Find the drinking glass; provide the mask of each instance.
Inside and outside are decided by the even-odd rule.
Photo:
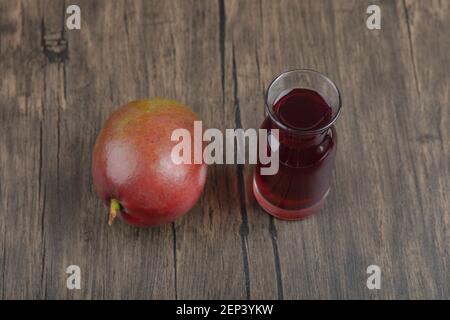
[[[301,219],[317,212],[322,208],[330,189],[332,174],[337,147],[337,137],[334,124],[340,114],[341,106],[341,98],[340,93],[336,85],[324,75],[312,70],[301,69],[285,72],[274,79],[267,89],[265,101],[265,107],[266,117],[260,128],[268,130],[267,153],[279,152],[279,168],[277,173],[272,175],[265,175],[261,173],[261,169],[270,165],[262,164],[259,157],[255,169],[253,181],[253,191],[256,199],[263,209],[273,216],[283,219],[292,220]],[[274,129],[278,129],[278,135],[272,134]]]

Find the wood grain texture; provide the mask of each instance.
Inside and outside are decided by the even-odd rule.
[[[450,298],[450,152],[449,148],[450,0],[359,1],[353,0],[326,1],[266,0],[76,1],[82,11],[81,31],[65,29],[65,8],[74,2],[44,0],[0,1],[0,245],[0,299],[226,299],[349,299]],[[184,101],[200,114],[206,128],[257,128],[264,118],[264,90],[277,73],[294,68],[312,68],[327,74],[340,88],[343,98],[343,113],[337,124],[339,142],[332,189],[323,212],[304,221],[286,222],[271,218],[258,207],[251,193],[252,165],[213,165],[209,167],[207,187],[197,206],[187,215],[168,226],[151,229],[136,229],[117,222],[111,229],[106,225],[106,211],[91,186],[90,157],[94,141],[108,115],[117,107],[136,98],[164,96]],[[73,263],[82,269],[82,290],[67,290],[65,268]],[[382,12],[382,30],[366,29],[366,7],[378,3]],[[368,290],[366,268],[373,263],[382,268],[382,290]]]

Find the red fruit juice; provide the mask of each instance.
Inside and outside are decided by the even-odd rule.
[[[333,126],[326,126],[331,122],[333,114],[332,109],[321,95],[313,90],[296,88],[279,97],[272,108],[272,117],[268,116],[264,121],[261,127],[263,129],[279,129],[279,162],[279,171],[274,175],[260,175],[260,168],[264,165],[257,163],[254,182],[254,193],[258,201],[265,210],[277,217],[290,220],[300,219],[316,212],[321,208],[328,193],[332,176],[333,164],[336,152],[336,132]],[[271,143],[267,143],[268,153],[272,151]]]

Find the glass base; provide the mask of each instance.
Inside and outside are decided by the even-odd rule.
[[[255,179],[253,179],[253,192],[256,199],[259,204],[266,212],[275,217],[280,219],[287,220],[300,220],[309,217],[309,216],[319,212],[321,210],[325,203],[326,198],[329,192],[329,188],[323,197],[323,198],[313,205],[309,207],[297,210],[282,209],[276,206],[267,200],[260,192],[256,183]]]

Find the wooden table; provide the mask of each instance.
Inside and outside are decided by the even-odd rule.
[[[450,298],[450,108],[449,104],[450,46],[450,1],[338,1],[207,0],[151,1],[31,1],[0,0],[0,273],[0,298],[98,299],[111,298],[175,299],[214,298],[246,299],[381,298]],[[263,92],[275,75],[291,68],[311,68],[323,72],[337,83],[343,95],[343,111],[337,125],[339,143],[331,193],[322,213],[299,223],[275,220],[261,210],[253,198],[248,183],[252,175],[252,166],[210,165],[206,191],[196,207],[174,224],[152,229],[137,229],[120,223],[107,227],[107,211],[93,190],[90,171],[91,151],[103,122],[116,107],[136,98],[163,96],[182,100],[200,114],[206,126],[218,128],[257,128],[264,117]],[[67,30],[65,8],[74,2],[81,8],[81,30]],[[381,6],[381,30],[368,30],[366,8],[372,3]],[[66,267],[77,264],[81,270],[81,290],[66,289]],[[381,267],[381,290],[369,290],[366,285],[368,265]]]

